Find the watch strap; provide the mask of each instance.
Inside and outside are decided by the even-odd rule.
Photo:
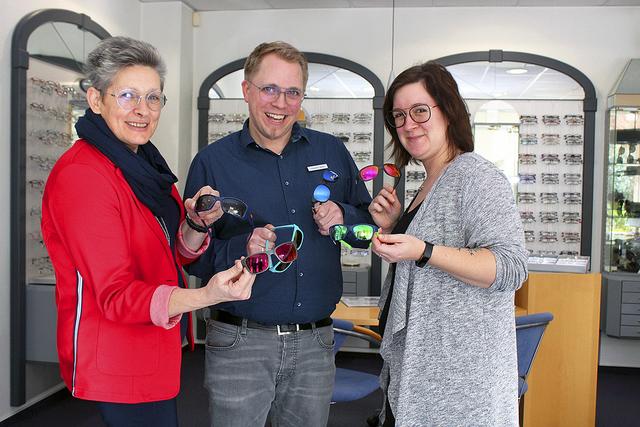
[[[421,257],[421,258],[415,261],[416,266],[422,268],[426,266],[432,255],[432,253],[434,245],[430,242],[424,241],[425,245],[425,248]]]

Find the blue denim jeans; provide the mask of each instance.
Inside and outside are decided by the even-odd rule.
[[[328,326],[279,335],[273,330],[236,326],[209,319],[207,326],[205,369],[205,387],[209,394],[209,409],[212,427],[231,427],[264,426],[268,417],[272,427],[323,427],[327,425],[335,372],[333,331],[332,326]]]

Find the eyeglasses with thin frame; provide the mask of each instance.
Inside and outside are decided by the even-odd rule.
[[[429,106],[426,104],[416,104],[407,109],[393,109],[385,118],[386,122],[393,128],[400,128],[405,125],[407,116],[408,114],[415,123],[424,123],[430,120],[431,116],[431,110],[439,105]]]
[[[258,89],[261,99],[266,102],[273,102],[279,99],[280,95],[284,93],[286,103],[290,105],[296,105],[300,103],[304,97],[304,94],[302,90],[297,88],[282,88],[276,85],[271,84],[262,86],[257,85],[249,80],[245,80],[250,84]]]
[[[150,92],[145,95],[140,95],[135,90],[126,88],[114,93],[107,93],[115,98],[118,105],[124,110],[129,111],[137,107],[143,98],[144,98],[149,109],[153,111],[159,111],[165,106],[167,99],[165,95],[160,91],[154,91]]]

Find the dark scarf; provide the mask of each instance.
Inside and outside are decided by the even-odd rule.
[[[155,216],[162,217],[163,210],[162,206],[167,204],[167,197],[173,202],[173,198],[171,194],[172,186],[178,180],[171,171],[165,160],[157,149],[150,141],[138,147],[141,152],[137,155],[115,136],[101,115],[94,113],[91,109],[87,109],[84,116],[79,119],[75,126],[78,136],[94,146],[117,166],[121,171],[138,200],[148,207]]]

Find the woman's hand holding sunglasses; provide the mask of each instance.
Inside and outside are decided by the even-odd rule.
[[[275,244],[277,237],[276,233],[272,231],[275,227],[271,224],[268,224],[263,227],[254,228],[247,242],[246,248],[247,254],[251,255],[260,252],[264,252],[267,247],[273,248]],[[269,242],[267,245],[267,241]]]
[[[323,235],[329,235],[329,228],[336,224],[342,224],[344,221],[343,216],[343,212],[339,205],[332,201],[328,201],[323,203],[316,202],[313,207],[313,218],[318,227],[318,231]]]
[[[388,185],[384,185],[376,197],[374,198],[369,206],[368,210],[376,224],[384,231],[391,231],[402,214],[402,207],[397,195],[396,189]]]
[[[425,245],[423,241],[411,235],[405,234],[378,234],[373,235],[372,242],[372,251],[389,263],[395,263],[406,260],[417,260],[421,258],[424,250]]]
[[[224,214],[220,202],[216,201],[210,206],[203,206],[202,201],[206,199],[202,197],[207,195],[219,197],[219,192],[208,186],[204,186],[191,198],[186,199],[184,203],[186,213],[192,221],[199,225],[206,227],[209,227]]]
[[[236,260],[234,265],[229,269],[216,273],[208,282],[205,288],[207,295],[207,301],[211,301],[206,305],[214,305],[219,303],[231,301],[246,300],[250,298],[253,284],[256,276],[245,269],[240,260]]]

